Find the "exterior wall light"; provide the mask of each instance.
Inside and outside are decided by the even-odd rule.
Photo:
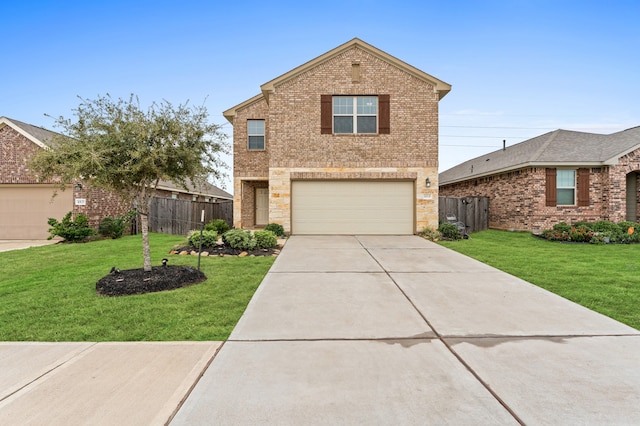
[[[426,186],[428,189],[431,185],[431,182],[429,177],[427,177],[425,181]]]

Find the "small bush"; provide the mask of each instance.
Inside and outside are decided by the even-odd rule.
[[[284,229],[282,225],[275,223],[269,223],[265,228],[266,231],[270,231],[277,236],[283,236],[284,234]]]
[[[236,229],[232,229],[223,234],[222,238],[223,238],[224,243],[228,245],[233,248],[243,250],[253,250],[256,246],[256,241],[254,237],[249,230]]]
[[[460,232],[455,224],[447,223],[441,223],[438,228],[438,233],[439,231],[443,238],[451,240],[457,240],[461,238]]]
[[[556,231],[567,232],[568,234],[571,230],[571,226],[569,225],[565,222],[560,222],[556,224],[555,224],[552,229]]]
[[[542,237],[548,240],[553,241],[570,241],[570,236],[568,231],[559,230],[555,229],[549,229],[551,230],[546,230],[542,232]]]
[[[202,230],[202,247],[214,247],[217,243],[218,239],[218,235],[216,231],[206,230]],[[198,248],[200,244],[200,230],[192,230],[188,235],[188,242],[190,246]]]
[[[608,221],[599,221],[592,223],[590,229],[596,232],[604,232],[619,233],[620,229],[617,225],[612,222]]]
[[[221,219],[216,219],[211,221],[205,225],[205,230],[218,232],[217,233],[218,235],[222,235],[229,230],[230,230],[230,227],[225,220]]]
[[[50,233],[49,240],[57,236],[62,237],[65,241],[74,242],[78,242],[83,240],[90,236],[95,235],[95,231],[88,226],[88,217],[82,213],[78,214],[75,220],[71,220],[72,212],[68,212],[64,217],[60,223],[54,218],[49,218],[48,223],[51,227],[48,232]]]
[[[426,227],[417,234],[428,240],[433,241],[438,241],[441,237],[442,236],[438,230],[431,229],[430,227]]]
[[[256,243],[256,247],[265,249],[275,247],[277,246],[277,237],[272,231],[268,230],[258,230],[254,232],[254,236]]]
[[[594,232],[589,230],[583,226],[577,227],[573,226],[569,232],[570,240],[574,242],[590,242],[593,236],[594,236]]]
[[[131,211],[126,214],[116,218],[110,217],[104,217],[99,226],[99,232],[103,237],[115,239],[122,237],[122,236],[127,225],[128,226],[135,215],[135,212]]]

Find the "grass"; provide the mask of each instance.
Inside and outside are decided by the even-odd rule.
[[[608,245],[570,244],[546,241],[525,233],[489,230],[472,234],[470,240],[450,241],[442,241],[442,245],[523,279],[591,309],[640,330],[640,279],[640,244],[612,244]]]
[[[104,297],[96,294],[95,287],[97,280],[108,274],[112,266],[117,266],[120,270],[142,268],[142,248],[140,236],[130,236],[115,240],[105,240],[82,244],[61,244],[0,253],[0,341],[171,341],[194,340],[226,340],[239,319],[256,289],[274,261],[274,257],[257,257],[233,258],[205,257],[201,259],[201,269],[209,278],[203,283],[171,291],[120,297]],[[185,241],[183,237],[159,234],[150,234],[152,265],[160,265],[162,257],[169,257],[169,264],[197,266],[197,256],[167,256],[172,246]]]

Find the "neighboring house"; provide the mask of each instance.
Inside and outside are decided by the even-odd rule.
[[[500,150],[472,159],[441,173],[439,177],[440,195],[458,197],[481,196],[489,197],[489,226],[496,229],[525,230],[537,233],[561,221],[567,222],[607,220],[615,222],[628,220],[637,222],[639,218],[640,126],[608,135],[561,130],[557,130]]]
[[[233,201],[233,195],[207,182],[201,183],[197,183],[189,182],[186,189],[168,181],[160,181],[156,190],[155,196],[161,198],[168,198],[201,202],[212,203]]]
[[[413,234],[426,226],[437,227],[438,221],[438,103],[451,89],[450,85],[358,39],[354,39],[262,85],[260,94],[224,112],[224,116],[234,125],[234,227],[253,228],[277,222],[288,232],[296,234]]]
[[[130,210],[131,206],[109,192],[97,188],[89,189],[79,182],[63,191],[58,190],[56,196],[51,198],[57,187],[54,181],[40,183],[29,171],[28,162],[39,150],[49,148],[48,144],[57,134],[48,130],[4,117],[0,117],[0,239],[43,239],[49,237],[47,220],[51,217],[59,220],[71,210],[74,214],[83,213],[89,217],[91,225],[96,227],[105,216],[117,216]],[[162,182],[156,195],[160,197],[190,199],[196,196],[198,201],[225,199],[232,199],[232,195],[212,185],[192,188],[185,190],[167,182]]]

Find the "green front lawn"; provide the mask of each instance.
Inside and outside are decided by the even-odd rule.
[[[640,244],[611,244],[607,245],[573,244],[546,241],[525,233],[489,230],[471,234],[470,240],[444,241],[440,244],[523,279],[596,311],[636,328],[640,330],[640,248]]]
[[[140,236],[130,236],[115,240],[105,240],[82,244],[62,244],[0,253],[0,341],[169,341],[192,340],[226,340],[239,319],[256,289],[274,261],[274,257],[254,257],[236,258],[202,257],[200,267],[209,279],[203,283],[171,291],[123,297],[105,297],[97,295],[95,289],[96,281],[109,273],[113,265],[122,270],[142,268],[142,248]],[[184,265],[197,266],[197,256],[168,256],[171,246],[186,241],[183,237],[159,234],[150,234],[153,266],[160,265],[162,257],[168,257],[171,265]]]

